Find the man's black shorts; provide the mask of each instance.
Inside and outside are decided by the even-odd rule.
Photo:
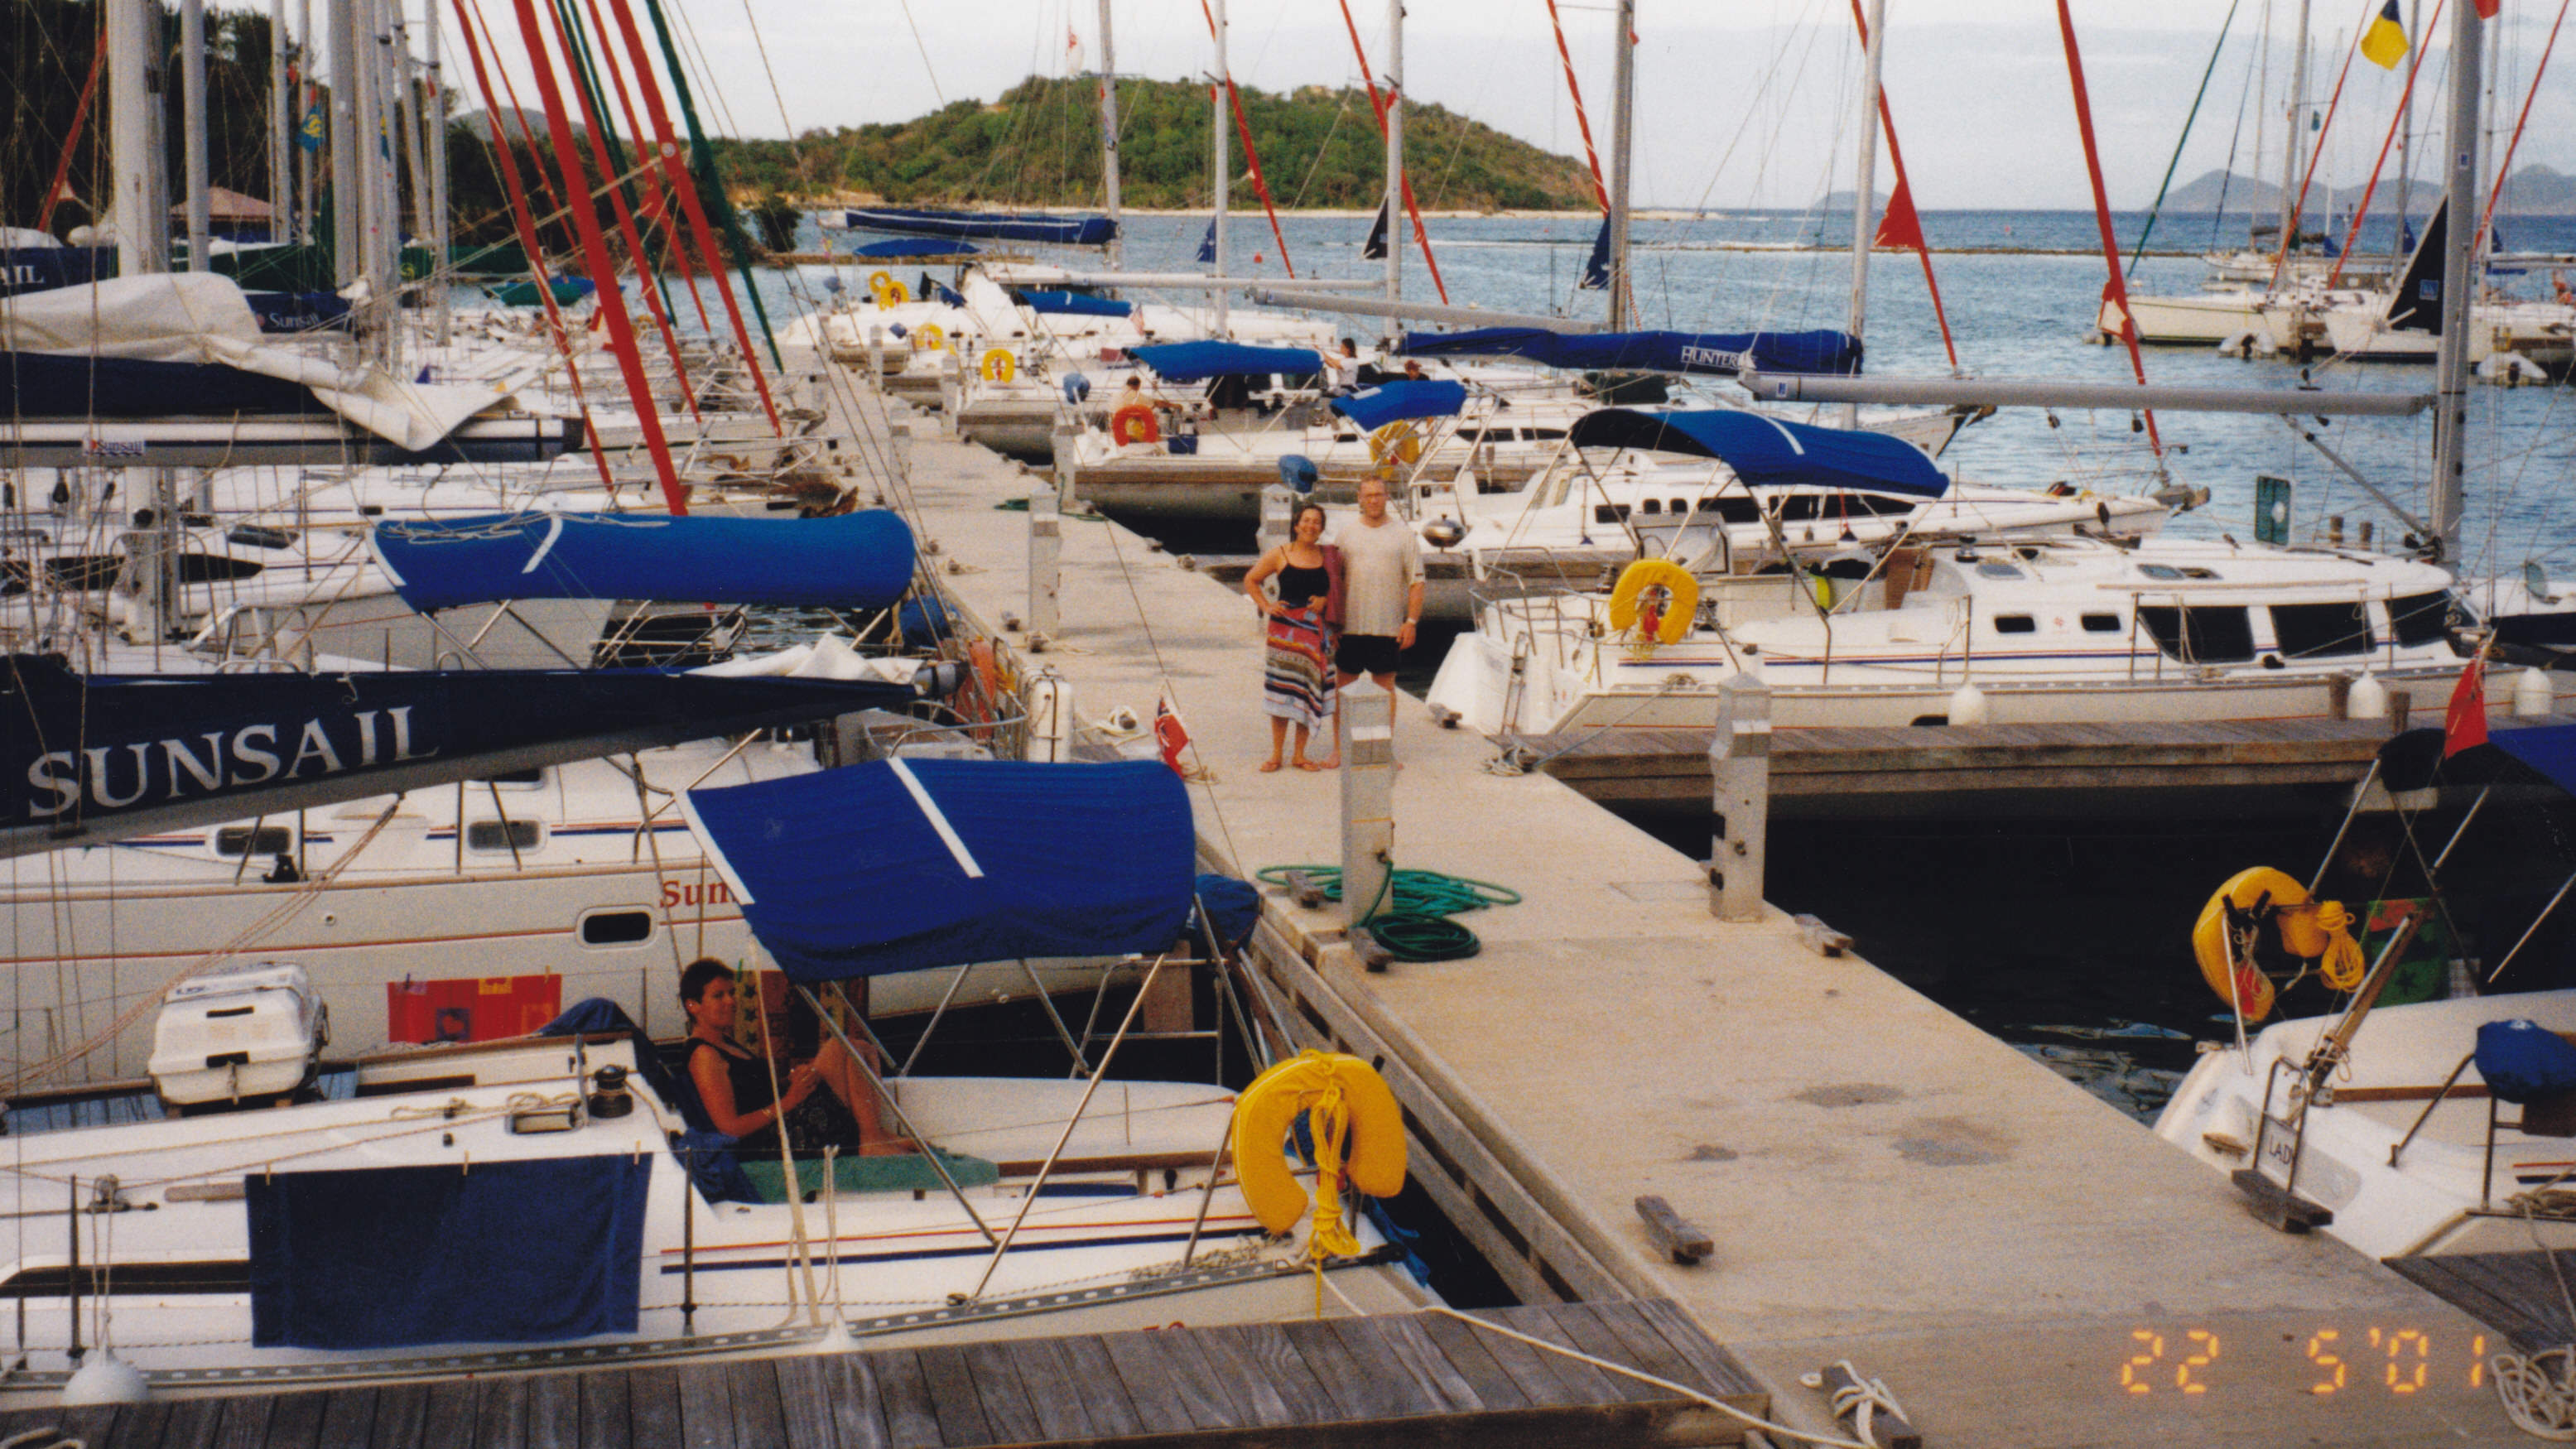
[[[1333,661],[1337,672],[1346,675],[1367,675],[1392,674],[1397,670],[1400,651],[1399,640],[1393,636],[1345,634],[1338,644]]]

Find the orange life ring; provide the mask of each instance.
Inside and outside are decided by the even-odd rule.
[[[1113,414],[1109,425],[1114,444],[1124,446],[1133,443],[1154,443],[1160,440],[1159,422],[1152,407],[1141,403],[1125,405]]]

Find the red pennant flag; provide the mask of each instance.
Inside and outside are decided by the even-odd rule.
[[[1153,727],[1161,760],[1177,774],[1186,776],[1180,758],[1190,743],[1190,737],[1181,719],[1171,706],[1167,697],[1158,701]]]
[[[1928,250],[1907,179],[1899,177],[1881,219],[1873,244],[1878,249],[1924,252]]]
[[[2501,0],[2475,0],[2475,7],[2478,14],[2483,20],[2495,20],[2500,12]]]
[[[2487,711],[2483,683],[2484,653],[2482,649],[2465,667],[2450,697],[2444,720],[2444,755],[2446,759],[2466,749],[2488,743]]]

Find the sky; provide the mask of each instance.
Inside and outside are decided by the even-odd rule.
[[[1851,182],[1860,58],[1849,0],[1637,0],[1636,196],[1641,206],[1802,207]],[[747,137],[906,119],[964,97],[987,101],[1030,74],[1091,70],[1098,63],[1098,0],[674,0],[725,104],[713,123]],[[1919,207],[1928,208],[2083,208],[2091,205],[2054,5],[2041,0],[1887,0],[1884,82]],[[2071,0],[2112,205],[2140,209],[2153,198],[2229,10],[2228,0],[2162,0],[2154,6]],[[1552,151],[1581,154],[1545,0],[1411,0],[1403,34],[1408,91]],[[2240,0],[2175,184],[2222,166],[2277,179],[2295,0]],[[1359,70],[1335,0],[1236,0],[1229,8],[1229,62],[1237,83],[1274,91],[1358,83]],[[1118,73],[1172,80],[1206,76],[1214,60],[1201,0],[1114,0]],[[2405,77],[2357,60],[2317,178],[2350,187],[2367,178]],[[1608,146],[1612,13],[1608,0],[1557,0],[1597,139]],[[2558,58],[2514,162],[2576,171],[2576,57]],[[2313,0],[2310,98],[2323,111],[2356,27],[2385,0]],[[2525,0],[2505,0],[2501,129],[2509,132],[2548,32],[2549,12]],[[1388,19],[1385,0],[1350,0],[1373,71],[1386,67]],[[2446,45],[2435,44],[2417,82],[2418,127],[2437,125]],[[1416,191],[1436,207],[1440,157],[1414,154]],[[2277,31],[2259,89],[2255,66],[2265,26]],[[1286,158],[1263,158],[1274,175],[1296,169]],[[484,7],[506,32],[507,6]]]

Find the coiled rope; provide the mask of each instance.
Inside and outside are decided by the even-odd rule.
[[[1472,931],[1447,918],[1452,915],[1521,902],[1522,894],[1502,885],[1429,870],[1402,868],[1391,871],[1377,896],[1358,923],[1396,959],[1411,961],[1461,960],[1479,954],[1481,943]],[[1330,900],[1342,900],[1342,871],[1336,866],[1319,864],[1269,866],[1256,871],[1256,880],[1285,888],[1290,873],[1301,873]]]

